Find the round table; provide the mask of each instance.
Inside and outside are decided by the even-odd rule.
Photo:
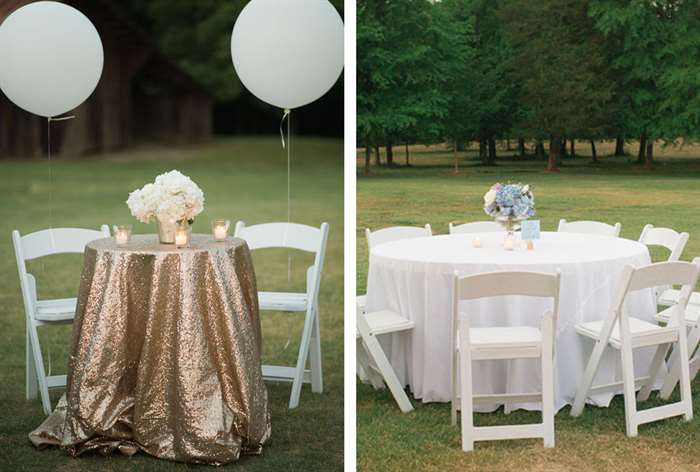
[[[452,278],[455,271],[462,275],[502,270],[521,270],[547,272],[561,271],[560,303],[556,342],[555,400],[557,409],[573,402],[577,386],[592,348],[592,342],[577,335],[574,328],[577,323],[603,319],[607,314],[624,266],[628,264],[638,266],[650,264],[650,256],[645,245],[631,240],[573,233],[543,232],[530,251],[521,240],[513,252],[503,249],[504,233],[445,235],[402,240],[378,245],[371,249],[367,291],[367,311],[392,310],[413,321],[416,326],[408,336],[393,335],[382,343],[400,380],[409,387],[415,397],[426,402],[451,400],[451,379],[450,358],[454,343],[450,338],[452,319]],[[472,326],[540,326],[542,314],[552,305],[550,301],[529,297],[507,296],[460,303],[460,310],[471,315]],[[474,393],[523,393],[541,390],[539,359],[475,362],[473,373]],[[634,316],[651,321],[656,310],[654,292],[650,289],[628,295],[627,307]],[[595,384],[609,383],[621,379],[619,356],[607,350]],[[635,350],[635,369],[639,375],[645,375],[654,349]],[[608,405],[613,393],[593,396],[593,404]],[[540,403],[514,405],[516,408],[541,409]],[[492,411],[498,405],[486,405],[482,411]],[[473,247],[477,237],[483,247]]]
[[[126,246],[117,246],[113,238],[97,240],[87,244],[73,330],[73,341],[66,392],[54,412],[29,438],[37,445],[61,445],[74,455],[94,449],[106,452],[116,449],[131,455],[139,449],[158,457],[178,461],[220,465],[236,460],[242,454],[258,454],[270,433],[270,416],[266,389],[261,372],[261,334],[255,274],[249,250],[244,240],[232,238],[216,243],[211,236],[194,234],[188,248],[159,244],[156,235],[135,235]]]

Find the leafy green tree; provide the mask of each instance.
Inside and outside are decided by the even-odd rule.
[[[698,5],[694,2],[679,0],[591,0],[590,15],[594,20],[596,26],[606,37],[611,67],[617,76],[622,131],[626,136],[640,136],[639,162],[644,161],[647,168],[652,168],[654,140],[663,139],[674,139],[679,136],[692,135],[698,127],[690,128],[700,115],[700,102],[697,98],[698,75],[700,67],[697,63],[700,40],[700,31],[698,27]]]
[[[520,85],[518,97],[521,109],[521,118],[517,127],[523,134],[539,139],[549,138],[550,144],[547,171],[558,171],[563,139],[568,136],[575,136],[583,130],[594,132],[605,127],[607,116],[607,107],[612,97],[613,84],[609,81],[605,73],[607,65],[604,59],[602,37],[594,28],[593,22],[588,16],[588,2],[579,0],[505,0],[500,13],[513,51],[511,60],[512,73]]]
[[[442,136],[442,118],[445,113],[447,98],[443,91],[450,62],[447,52],[441,46],[444,42],[443,25],[436,21],[435,6],[427,1],[397,0],[359,0],[357,4],[357,119],[358,139],[365,147],[385,143],[388,149],[395,143],[407,140],[412,133],[427,143]]]

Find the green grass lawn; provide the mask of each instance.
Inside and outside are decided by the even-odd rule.
[[[555,231],[559,218],[600,220],[610,223],[621,222],[623,238],[637,239],[646,223],[689,232],[691,236],[683,257],[687,261],[700,254],[700,221],[697,203],[700,199],[700,149],[662,150],[654,172],[647,172],[621,158],[603,157],[601,164],[593,165],[587,156],[564,160],[560,174],[547,174],[541,161],[500,160],[496,167],[481,167],[475,160],[474,150],[459,154],[463,175],[450,176],[452,154],[441,147],[414,146],[411,150],[412,168],[373,168],[370,177],[362,174],[362,159],[358,151],[357,226],[358,293],[365,293],[368,259],[364,230],[396,225],[432,225],[434,233],[447,234],[449,222],[463,222],[488,219],[481,208],[483,195],[495,181],[535,184],[538,215],[544,230]],[[414,401],[417,410],[402,415],[387,391],[378,392],[360,383],[357,394],[357,431],[358,471],[416,470],[426,471],[469,470],[473,471],[654,470],[700,470],[700,457],[697,440],[700,436],[700,417],[688,424],[677,418],[641,427],[639,437],[631,440],[624,435],[624,406],[621,396],[616,397],[610,408],[587,407],[581,418],[570,418],[568,406],[556,416],[556,448],[546,451],[539,440],[526,440],[477,443],[475,453],[462,453],[459,428],[450,426],[450,404],[424,404]],[[476,415],[476,425],[533,422],[540,417],[535,413],[518,411],[507,417],[501,412]],[[700,416],[700,378],[693,383],[695,413]],[[395,156],[395,162],[404,162],[403,148]],[[651,255],[658,260],[666,255],[656,249]],[[657,404],[654,395],[643,407]]]
[[[205,191],[205,211],[195,221],[194,232],[210,232],[210,220],[220,218],[257,223],[286,220],[286,156],[277,137],[259,138],[250,137],[218,141],[203,146],[172,149],[156,148],[81,160],[53,160],[53,186],[49,186],[47,161],[0,161],[0,187],[3,193],[0,208],[0,422],[0,470],[119,471],[184,470],[193,466],[159,460],[142,453],[129,458],[116,454],[106,458],[92,453],[75,460],[56,448],[37,452],[31,445],[26,435],[43,421],[40,401],[24,400],[24,314],[10,233],[14,228],[26,233],[48,227],[97,227],[103,223],[132,223],[136,233],[155,233],[156,227],[137,223],[124,203],[129,192],[152,180],[158,174],[175,168],[190,176]],[[324,377],[324,394],[312,394],[308,385],[303,387],[300,407],[290,412],[287,407],[291,387],[290,383],[268,383],[272,415],[272,436],[260,457],[246,457],[228,468],[244,471],[283,470],[339,470],[343,463],[343,206],[342,141],[295,138],[292,159],[292,221],[318,226],[325,220],[331,225],[320,295],[320,308]],[[304,316],[264,312],[263,317],[263,362],[294,365]],[[287,257],[281,249],[253,253],[259,290],[304,290],[306,267],[312,263],[311,256],[292,256],[293,284],[287,283]],[[38,279],[40,297],[76,296],[82,264],[81,256],[53,256],[28,266]],[[70,346],[70,325],[62,328],[39,328],[46,358],[50,349],[53,373],[65,373]],[[60,388],[52,393],[53,406],[62,392]]]

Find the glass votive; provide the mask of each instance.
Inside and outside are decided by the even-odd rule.
[[[215,241],[224,241],[227,237],[230,224],[230,220],[213,220],[211,224],[212,224],[212,231]]]
[[[123,246],[129,244],[132,229],[132,225],[114,225],[113,228],[115,240],[118,246]]]
[[[191,231],[189,224],[185,223],[178,223],[175,232],[175,245],[178,247],[188,247],[190,243],[190,239]]]

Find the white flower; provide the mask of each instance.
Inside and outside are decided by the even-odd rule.
[[[142,189],[132,192],[129,196],[127,203],[133,216],[142,222],[147,223],[154,217],[161,221],[173,223],[177,221],[191,220],[204,210],[204,195],[200,188],[188,177],[176,170],[157,176],[154,183],[146,184]]]
[[[491,189],[484,196],[484,202],[485,206],[491,206],[496,200],[497,193],[495,190]]]

